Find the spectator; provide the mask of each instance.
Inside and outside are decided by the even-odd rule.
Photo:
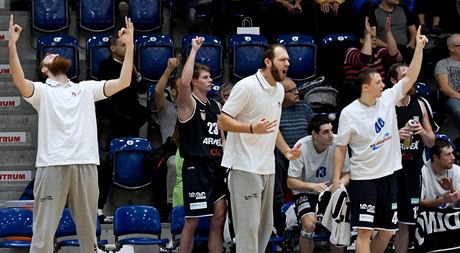
[[[320,36],[327,34],[334,33],[354,33],[358,32],[355,28],[355,24],[358,20],[357,19],[357,15],[351,6],[353,1],[339,0],[314,0],[319,5],[315,8],[318,14],[317,23],[316,22]]]
[[[222,253],[222,234],[227,204],[225,199],[227,194],[225,182],[225,169],[220,166],[222,155],[222,138],[217,125],[218,114],[220,114],[220,109],[216,101],[207,99],[206,95],[212,86],[212,81],[209,68],[203,65],[195,64],[195,60],[197,53],[204,41],[204,38],[193,38],[191,44],[191,50],[184,66],[180,82],[179,93],[177,98],[179,127],[179,143],[180,153],[184,159],[182,173],[185,216],[185,223],[181,234],[180,247],[180,253],[192,252],[194,241],[194,233],[200,217],[212,215],[209,236],[208,246],[210,253]]]
[[[222,85],[219,91],[219,101],[221,105],[225,105],[224,104],[228,98],[234,85],[233,83],[227,82]]]
[[[446,98],[441,100],[446,110],[453,115],[453,116],[457,130],[457,137],[460,132],[460,34],[453,34],[448,37],[447,41],[447,45],[449,53],[449,57],[441,60],[435,65],[434,75],[438,83],[439,89],[441,92],[441,94]]]
[[[431,124],[431,116],[427,102],[424,98],[420,98],[415,95],[414,87],[412,87],[404,97],[397,102],[396,109],[397,121],[399,132],[402,163],[402,169],[396,171],[395,173],[398,191],[398,214],[399,228],[395,236],[395,247],[397,253],[406,253],[408,249],[410,236],[409,231],[410,226],[416,225],[417,212],[420,200],[421,178],[421,170],[424,164],[423,154],[424,156],[425,146],[430,147],[434,144],[435,136]],[[407,65],[401,64],[395,64],[388,70],[388,75],[391,82],[394,85],[406,75],[408,69]],[[413,124],[407,125],[410,120],[414,120]]]
[[[353,47],[349,48],[346,52],[343,69],[344,73],[344,85],[339,92],[340,94],[340,100],[342,108],[344,107],[359,97],[359,92],[355,83],[356,78],[361,69],[366,68],[375,68],[383,79],[386,75],[386,66],[390,65],[398,61],[398,52],[397,46],[390,28],[391,24],[391,19],[387,17],[385,26],[387,47],[383,48],[377,48],[377,42],[375,28],[370,26],[368,17],[366,17],[364,24],[365,29],[361,35],[360,42],[362,46],[361,49]]]
[[[316,223],[316,206],[318,202],[318,194],[326,190],[332,179],[333,169],[333,157],[335,146],[336,135],[333,134],[333,128],[330,120],[324,115],[317,115],[312,118],[309,124],[309,135],[300,139],[296,144],[301,144],[301,157],[291,162],[289,166],[287,182],[288,188],[294,191],[294,198],[295,210],[299,224],[301,224],[301,231],[299,239],[299,243],[300,253],[312,253],[314,248],[314,243],[313,238],[315,233]],[[331,244],[331,252],[344,252],[344,248],[340,249]],[[348,173],[340,179],[344,185],[348,185]],[[345,174],[348,170],[348,158],[342,168]]]
[[[119,41],[125,45],[126,55],[116,79],[104,81],[83,81],[79,83],[72,83],[65,74],[70,67],[71,61],[56,54],[48,54],[42,61],[40,67],[40,73],[47,77],[46,83],[29,81],[25,77],[19,59],[16,44],[23,29],[14,22],[12,14],[9,23],[9,60],[13,81],[20,93],[38,112],[38,148],[36,162],[37,171],[35,177],[34,194],[35,200],[33,214],[33,234],[30,252],[54,252],[54,235],[64,208],[67,202],[77,227],[81,253],[97,252],[96,235],[97,200],[98,190],[96,166],[99,162],[97,143],[96,118],[94,102],[111,96],[130,85],[133,66],[134,45],[133,40],[134,27],[129,18],[125,18],[126,28],[122,28],[118,33]]]
[[[370,22],[372,26],[376,26],[377,40],[377,45],[380,47],[388,47],[386,25],[388,16],[391,20],[391,30],[399,50],[404,60],[408,61],[412,58],[413,50],[415,47],[416,34],[415,19],[414,15],[404,6],[400,4],[400,0],[382,0],[381,2],[369,16],[371,18]]]
[[[422,27],[422,31],[424,34],[433,33],[438,34],[442,33],[442,29],[440,27],[440,15],[442,11],[442,7],[447,5],[437,3],[433,0],[419,0],[415,2],[415,10],[419,23]],[[426,16],[432,17],[431,30],[426,23]]]
[[[236,253],[257,252],[264,252],[273,229],[273,193],[275,178],[275,168],[273,151],[276,145],[289,160],[295,159],[300,155],[298,146],[291,149],[286,143],[278,129],[278,121],[281,115],[281,110],[284,94],[283,88],[279,82],[284,80],[289,66],[289,57],[285,48],[281,45],[271,45],[265,51],[263,57],[264,68],[255,74],[240,80],[232,90],[229,98],[224,105],[217,124],[221,130],[228,131],[228,137],[222,162],[222,166],[230,169],[228,182],[230,194],[233,220],[236,237]]]
[[[393,172],[401,168],[401,156],[395,106],[414,84],[420,71],[423,54],[423,49],[427,41],[426,37],[420,34],[420,27],[417,32],[417,44],[413,58],[405,77],[392,87],[384,91],[384,85],[378,71],[374,69],[363,69],[358,76],[357,82],[360,86],[361,92],[360,98],[354,101],[342,110],[339,121],[338,135],[334,158],[333,192],[339,188],[343,162],[348,148],[351,150],[349,195],[351,204],[351,219],[353,228],[357,228],[356,253],[371,252],[379,253],[384,252],[390,239],[397,228],[394,218],[397,210],[396,188]],[[373,236],[374,229],[377,233]]]
[[[460,167],[454,163],[455,158],[452,144],[445,140],[441,139],[437,139],[434,145],[430,149],[430,154],[431,160],[425,164],[425,165],[422,169],[422,180],[421,201],[420,206],[424,208],[445,208],[460,207]]]
[[[149,110],[138,103],[138,94],[147,92],[147,84],[135,67],[133,66],[131,81],[129,87],[103,101],[96,103],[98,116],[109,120],[108,132],[109,132],[106,142],[102,144],[102,149],[108,149],[111,141],[116,138],[127,137],[139,137],[139,130],[144,124],[148,122],[149,114]],[[99,76],[101,80],[117,79],[122,68],[126,53],[126,44],[120,39],[118,34],[113,34],[109,40],[111,56],[100,63],[99,68]],[[99,194],[98,207],[98,213],[101,224],[109,222],[103,212],[104,207],[108,196],[112,179],[113,169],[110,162],[102,158],[98,169]]]

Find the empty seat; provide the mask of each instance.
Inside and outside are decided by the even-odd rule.
[[[198,37],[202,37],[205,39],[198,52],[194,62],[205,65],[209,67],[211,71],[211,76],[214,80],[222,78],[223,72],[223,48],[222,43],[219,37],[213,35],[195,34],[189,34],[184,37],[182,41],[182,52],[183,62],[186,62],[191,49],[191,43],[192,39]]]
[[[56,32],[68,28],[70,21],[68,6],[67,0],[32,0],[32,25],[34,29],[44,32]]]
[[[309,78],[315,76],[316,72],[316,51],[317,47],[314,40],[310,35],[302,34],[282,34],[277,38],[277,43],[284,45],[289,55],[290,63],[288,72],[288,76],[295,81],[304,81]]]
[[[102,61],[109,58],[111,54],[109,42],[110,36],[103,34],[97,34],[88,38],[86,44],[86,55],[87,59],[88,77],[94,79],[99,80],[99,66]]]
[[[49,54],[57,54],[67,59],[71,60],[71,65],[69,69],[66,74],[69,79],[76,79],[78,76],[78,46],[77,41],[74,37],[66,35],[44,35],[39,37],[37,41],[37,62],[40,63],[45,56]]]
[[[175,57],[175,48],[172,40],[169,36],[163,35],[144,35],[140,36],[137,36],[135,41],[136,53],[136,61],[138,68],[144,79],[151,81],[157,82],[160,78],[167,66],[167,62],[170,57]]]
[[[109,155],[113,162],[114,180],[114,184],[122,189],[133,190],[141,189],[151,184],[151,168],[144,168],[143,162],[145,155],[151,151],[152,149],[150,142],[146,139],[142,138],[119,138],[111,141]]]
[[[264,36],[260,35],[241,34],[237,34],[231,36],[229,40],[229,58],[231,62],[231,77],[234,78],[241,79],[250,75],[254,74],[258,69],[263,67],[263,54],[268,45],[267,40]]]
[[[100,32],[109,30],[115,26],[114,5],[114,1],[110,0],[80,0],[79,4],[80,8],[79,11],[80,27],[86,30],[93,32]]]
[[[162,23],[161,0],[128,0],[129,8],[129,16],[134,25],[135,30],[142,32],[147,32],[155,30],[161,28]]]

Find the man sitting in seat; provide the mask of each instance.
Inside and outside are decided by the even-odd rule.
[[[313,238],[315,233],[316,221],[316,205],[318,201],[318,194],[326,190],[332,179],[333,171],[333,158],[335,147],[335,136],[333,133],[333,128],[330,120],[324,115],[316,115],[310,121],[308,127],[308,131],[311,135],[305,137],[299,140],[296,145],[301,144],[301,158],[291,161],[289,166],[287,183],[289,188],[293,190],[294,196],[295,210],[299,223],[301,223],[301,234],[299,240],[300,253],[309,253],[313,252],[314,246]],[[344,174],[340,181],[345,185],[348,184],[348,174]],[[331,252],[342,252],[344,250],[333,245],[331,247]],[[348,159],[346,159],[343,168],[343,172],[348,171]]]
[[[449,141],[439,138],[438,138],[430,149],[431,162],[427,162],[422,169],[422,185],[420,206],[426,208],[445,208],[460,207],[460,166],[454,164],[455,159],[454,152],[452,145]]]

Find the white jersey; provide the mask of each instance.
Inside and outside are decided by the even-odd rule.
[[[391,88],[383,91],[382,96],[376,100],[376,104],[369,106],[363,104],[358,100],[356,100],[342,110],[339,121],[337,145],[345,146],[347,145],[351,148],[352,154],[350,161],[350,177],[354,180],[367,180],[381,178],[389,175],[401,168],[401,161],[400,142],[395,109],[396,102],[400,100],[403,96],[403,83],[399,82]]]
[[[315,183],[332,182],[333,170],[333,158],[336,145],[336,135],[334,135],[334,140],[332,145],[328,147],[325,151],[318,153],[315,148],[313,143],[313,139],[311,135],[299,139],[295,145],[301,144],[301,157],[295,160],[290,161],[288,172],[288,176],[296,178],[304,182]],[[348,155],[347,153],[344,165],[344,171],[349,171],[349,162]],[[293,194],[295,195],[301,192],[316,194],[319,194],[314,191],[299,191],[293,190]]]
[[[446,191],[440,185],[438,181],[442,178],[436,175],[433,171],[431,167],[431,162],[429,161],[422,167],[422,181],[421,200],[426,199],[435,199],[441,197]],[[460,189],[460,166],[454,164],[452,169],[449,169],[446,176],[452,179],[454,189]],[[457,207],[460,205],[454,205],[451,203],[441,206],[444,207],[451,207],[455,206]]]

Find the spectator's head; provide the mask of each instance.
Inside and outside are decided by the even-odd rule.
[[[177,97],[179,92],[180,82],[181,77],[179,75],[171,84],[171,94],[174,99],[174,101]]]
[[[378,48],[377,47],[377,37],[376,28],[374,27],[371,28],[372,32],[370,33],[371,39],[371,45],[372,49]],[[360,35],[360,41],[361,45],[364,45],[365,39],[365,37],[367,33],[365,29],[364,30]]]
[[[376,98],[380,97],[385,86],[386,85],[382,82],[382,78],[377,70],[373,68],[365,68],[367,69],[362,69],[359,73],[356,79],[356,85],[358,86],[358,90],[361,92],[361,96],[364,93],[369,95],[374,98]]]
[[[447,45],[449,53],[451,56],[455,56],[460,57],[460,34],[455,33],[455,34],[450,35],[447,40]]]
[[[286,77],[289,65],[289,56],[284,46],[279,44],[273,44],[268,46],[268,48],[264,51],[263,58],[263,68],[264,72],[268,72],[274,80],[274,81],[279,82],[283,81]]]
[[[112,35],[109,40],[109,44],[112,57],[120,61],[123,61],[125,54],[126,48],[125,43],[124,43],[120,40],[118,36],[118,32]]]
[[[40,71],[42,75],[46,78],[59,75],[61,74],[65,74],[69,69],[71,65],[71,61],[57,54],[47,54],[43,59],[40,65]]]
[[[232,89],[234,85],[233,83],[227,82],[220,87],[219,94],[219,101],[221,104],[222,105],[224,104],[230,95]]]
[[[308,133],[313,136],[314,141],[322,145],[323,146],[328,146],[333,144],[333,127],[331,122],[328,116],[326,115],[318,114],[313,117],[309,122],[308,127]]]
[[[408,69],[408,66],[404,63],[395,63],[397,64],[393,64],[389,69],[387,73],[388,78],[386,79],[389,80],[391,82],[391,86],[392,86],[398,82],[403,78],[405,77]],[[410,90],[406,93],[409,95],[413,95],[415,94],[415,90],[413,86],[412,86]]]
[[[298,91],[296,83],[290,78],[288,77],[286,77],[284,81],[281,82],[284,88],[285,96],[284,94],[283,107],[293,106],[291,105],[293,105],[299,101],[299,91]]]
[[[431,162],[436,166],[439,168],[446,169],[451,169],[453,166],[455,159],[454,151],[452,145],[449,141],[442,139],[438,138],[430,149]]]
[[[210,68],[208,66],[200,64],[194,64],[194,66],[192,78],[191,82],[192,86],[192,90],[196,88],[201,89],[208,91],[212,88],[212,81]]]

